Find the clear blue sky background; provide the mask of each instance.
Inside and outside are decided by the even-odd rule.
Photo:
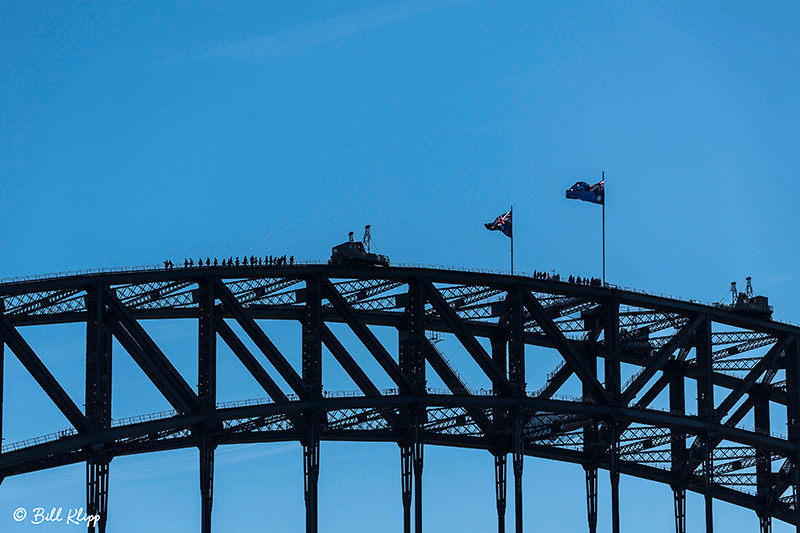
[[[729,283],[753,276],[756,290],[769,296],[777,318],[800,321],[797,148],[800,142],[799,6],[789,2],[652,3],[594,2],[351,2],[188,2],[106,6],[47,2],[0,2],[0,277],[97,267],[156,263],[168,258],[290,253],[301,259],[324,259],[347,232],[371,223],[378,248],[396,261],[507,269],[508,239],[481,227],[514,202],[516,267],[600,276],[600,207],[564,199],[564,190],[578,179],[593,182],[606,170],[608,278],[613,283],[710,301],[726,298]],[[214,518],[217,531],[303,531],[301,447],[295,443],[223,448],[218,453]],[[399,455],[396,445],[322,444],[321,531],[401,531]],[[112,465],[109,530],[195,532],[200,528],[197,450],[116,459]],[[425,469],[425,518],[428,531],[486,532],[495,527],[492,463],[487,452],[428,448]],[[581,467],[529,459],[525,466],[526,530],[555,532],[584,531],[585,508]],[[83,506],[83,465],[8,479],[0,487],[0,531],[57,531],[65,527],[23,526],[11,520],[15,507]],[[5,442],[58,430],[67,425],[11,354],[6,352]],[[81,405],[84,331],[78,326],[22,331]],[[670,488],[623,477],[623,531],[673,532]],[[167,405],[117,345],[114,417],[163,410]],[[194,323],[146,326],[191,384],[196,381]],[[224,349],[220,349],[220,400],[263,396]],[[719,531],[756,531],[756,514],[716,503]],[[276,342],[297,361],[297,332],[280,326]],[[690,527],[702,527],[702,501],[695,495],[689,501]],[[601,531],[609,531],[607,478],[602,475]],[[546,373],[555,360],[542,355],[528,364]],[[331,368],[327,388],[352,388]],[[458,346],[444,346],[457,359]]]

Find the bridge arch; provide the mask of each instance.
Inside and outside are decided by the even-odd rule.
[[[671,485],[674,491],[677,531],[685,530],[685,491],[702,493],[710,532],[714,498],[757,511],[764,532],[770,530],[772,517],[800,526],[794,495],[800,488],[797,464],[800,447],[800,327],[714,305],[605,286],[587,285],[500,273],[406,266],[363,268],[309,264],[275,266],[206,267],[90,272],[0,283],[0,345],[17,357],[72,426],[67,431],[4,446],[0,455],[0,478],[77,462],[87,462],[88,512],[101,514],[100,531],[104,530],[112,457],[196,446],[200,459],[203,532],[210,531],[215,447],[243,442],[299,441],[303,445],[307,531],[316,531],[320,442],[324,440],[387,441],[400,445],[405,531],[422,531],[421,492],[425,445],[457,446],[487,450],[494,456],[499,524],[506,509],[507,456],[511,454],[517,531],[522,531],[522,458],[527,455],[581,464],[586,471],[589,531],[597,529],[597,469],[610,470],[612,483],[612,531],[619,528],[618,478],[621,473]],[[25,325],[87,324],[85,408],[80,410],[23,337]],[[112,339],[116,339],[172,406],[174,411],[122,420],[111,420],[112,376],[110,371]],[[144,320],[195,319],[198,329],[198,385],[190,386],[141,324]],[[227,345],[264,391],[263,399],[228,403],[217,402],[216,352],[219,341]],[[491,388],[475,390],[437,345],[438,333],[453,337]],[[301,333],[295,344],[301,365],[293,365],[258,322],[265,319],[300,323]],[[344,324],[395,387],[379,389],[362,362],[336,335],[334,324]],[[550,349],[563,361],[536,384],[526,364],[526,345]],[[348,393],[326,390],[322,377],[323,347],[359,389]],[[789,435],[773,434],[769,418],[776,409],[785,414]],[[380,326],[396,330],[396,345],[387,347],[373,331]],[[581,385],[572,397],[561,396],[569,379]],[[687,405],[687,386],[698,391],[696,405]],[[443,389],[429,387],[429,377],[443,383]],[[742,424],[751,415],[756,428]]]

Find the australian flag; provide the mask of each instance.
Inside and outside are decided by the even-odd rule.
[[[484,225],[487,230],[494,231],[502,231],[507,237],[512,238],[512,216],[511,211],[508,212],[499,216],[491,223],[485,223]]]
[[[566,191],[566,199],[576,199],[597,204],[604,204],[604,180],[593,185],[580,181],[575,184]]]

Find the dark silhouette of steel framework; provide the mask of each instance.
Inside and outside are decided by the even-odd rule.
[[[423,530],[421,501],[424,444],[486,449],[494,456],[499,532],[505,529],[507,455],[511,453],[516,531],[521,533],[523,456],[528,455],[581,464],[585,468],[589,531],[596,531],[598,468],[610,471],[613,532],[619,532],[619,483],[620,473],[669,484],[674,492],[676,532],[685,532],[686,490],[704,494],[707,532],[713,531],[712,504],[715,498],[757,511],[762,532],[770,532],[772,517],[795,525],[800,533],[800,511],[794,500],[800,485],[800,327],[742,314],[726,308],[624,290],[497,274],[409,267],[371,268],[296,265],[277,267],[207,267],[72,275],[0,284],[0,359],[7,345],[73,427],[52,435],[4,446],[0,458],[0,478],[78,462],[87,463],[87,513],[100,514],[99,531],[106,529],[109,464],[115,456],[191,447],[199,448],[203,532],[210,532],[215,448],[221,444],[299,440],[303,446],[307,532],[316,532],[321,440],[391,441],[399,443],[405,532]],[[79,409],[20,334],[23,325],[87,323],[85,410]],[[111,420],[113,337],[122,346],[174,408],[173,412],[122,420]],[[139,322],[177,317],[198,320],[198,388],[188,385]],[[216,400],[216,339],[221,338],[269,396],[266,400],[218,404]],[[491,384],[491,390],[473,391],[429,336],[441,332],[454,335]],[[302,368],[297,372],[258,323],[260,319],[299,321],[302,325]],[[394,390],[380,390],[327,325],[345,323],[395,384]],[[526,346],[530,345],[555,349],[564,361],[533,391],[526,382]],[[346,395],[324,390],[322,380],[323,345],[360,390]],[[372,333],[375,326],[397,329],[397,358]],[[785,408],[789,437],[771,434],[770,411]],[[571,399],[556,395],[573,375],[579,380],[582,394]],[[261,353],[253,353],[228,324],[236,322]],[[427,388],[426,367],[439,376],[447,390]],[[685,383],[696,381],[697,405],[686,405]],[[652,405],[660,395],[668,397],[669,410]],[[277,373],[292,391],[284,391],[271,376]],[[741,424],[753,412],[754,430]],[[623,372],[633,375],[622,384]]]

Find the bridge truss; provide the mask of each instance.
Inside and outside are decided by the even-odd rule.
[[[198,448],[203,533],[211,532],[215,448],[224,444],[299,440],[303,448],[307,532],[316,532],[321,440],[394,441],[400,448],[402,501],[405,532],[422,530],[422,477],[426,444],[489,450],[495,463],[498,531],[505,530],[508,455],[512,455],[514,526],[522,532],[524,455],[581,464],[585,470],[588,529],[596,532],[598,468],[610,471],[613,532],[619,532],[619,474],[670,484],[673,491],[676,532],[686,531],[686,490],[704,495],[706,530],[712,532],[714,498],[756,511],[762,532],[770,532],[773,517],[795,525],[800,533],[800,510],[795,502],[800,483],[800,327],[740,314],[724,308],[624,290],[498,274],[419,268],[346,268],[323,265],[281,266],[205,267],[76,275],[0,284],[0,364],[6,347],[18,359],[72,426],[58,433],[3,446],[0,456],[0,478],[81,462],[86,464],[87,511],[100,516],[99,531],[106,531],[109,466],[115,456],[184,448]],[[85,408],[81,411],[24,338],[25,325],[86,323]],[[171,405],[173,411],[121,420],[112,420],[112,339],[116,339]],[[146,320],[189,319],[198,322],[197,387],[190,386],[141,324]],[[217,403],[217,345],[224,342],[265,392],[263,400]],[[301,323],[299,369],[279,350],[259,321],[265,319]],[[486,389],[474,389],[437,345],[439,334],[452,335],[480,370]],[[534,347],[554,350],[562,362],[539,383],[528,383]],[[323,352],[327,364],[339,364],[359,390],[348,394],[326,390],[322,378]],[[374,358],[395,387],[381,390],[364,369],[362,356]],[[357,356],[333,333],[331,324],[345,324],[364,347]],[[396,330],[397,346],[385,346],[374,332],[379,327]],[[770,420],[786,416],[788,436],[773,434]],[[578,380],[580,391],[565,397],[565,383]],[[438,389],[427,386],[432,373],[445,387]]]

